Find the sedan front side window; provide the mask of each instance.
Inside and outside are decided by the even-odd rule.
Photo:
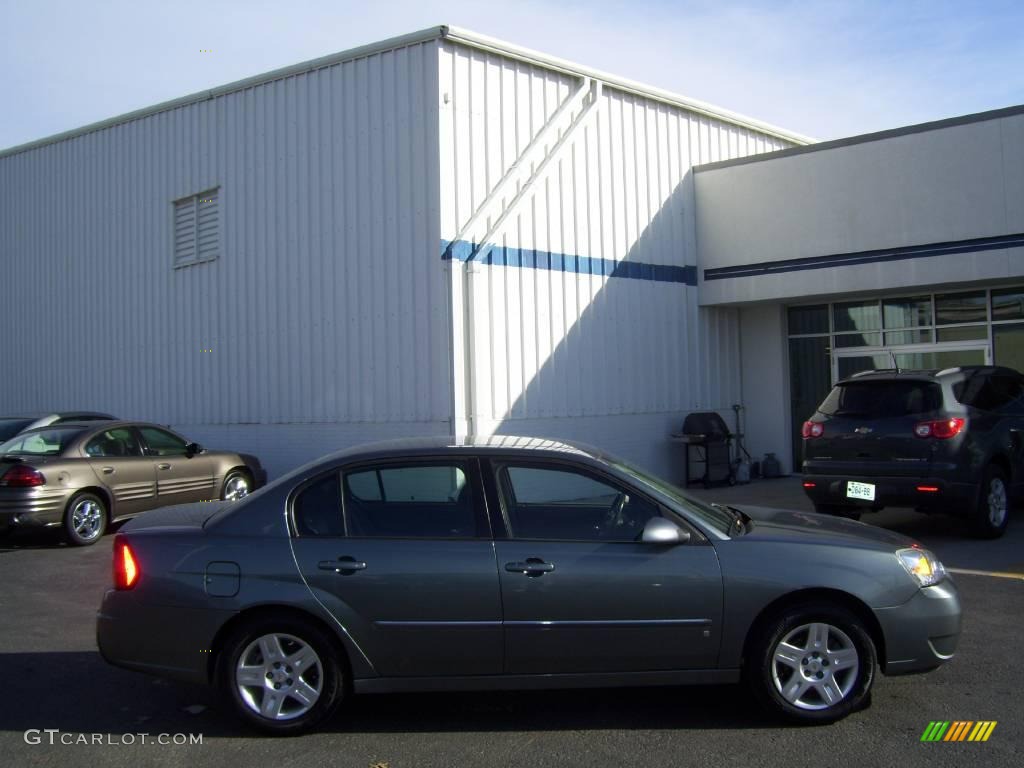
[[[631,542],[640,540],[646,523],[652,518],[662,516],[659,507],[636,493],[572,469],[507,465],[499,472],[512,538],[572,541],[608,541]]]

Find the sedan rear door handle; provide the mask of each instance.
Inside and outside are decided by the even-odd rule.
[[[171,468],[171,464],[167,463],[161,463],[157,465],[157,468],[161,470],[168,470]]]
[[[112,474],[116,471],[113,467],[105,466],[107,467],[102,467],[102,473],[105,474]]]
[[[335,560],[326,560],[318,562],[318,568],[321,570],[333,571],[339,574],[349,574],[356,571],[365,570],[367,566],[366,562],[358,561],[346,555]]]
[[[525,561],[519,561],[509,562],[505,564],[505,570],[509,572],[522,573],[531,577],[539,577],[545,573],[549,573],[555,570],[555,564],[545,562],[538,558],[529,558]]]

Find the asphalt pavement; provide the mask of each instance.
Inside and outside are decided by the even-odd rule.
[[[370,696],[352,698],[323,732],[289,740],[257,736],[238,724],[213,690],[163,681],[110,667],[99,657],[94,640],[94,614],[110,578],[111,536],[91,548],[69,548],[40,536],[0,539],[0,763],[12,766],[168,766],[172,765],[379,766],[728,766],[1005,766],[1018,765],[1024,742],[1024,666],[1020,662],[1024,609],[1024,514],[1016,513],[1006,538],[992,542],[971,541],[957,522],[900,511],[887,511],[866,520],[910,534],[935,550],[950,568],[993,575],[955,574],[965,608],[964,632],[957,657],[941,669],[924,676],[878,678],[870,706],[834,726],[785,727],[763,715],[739,686],[611,690]],[[794,478],[697,492],[703,497],[721,501],[809,509]],[[993,720],[999,722],[986,743],[921,743],[922,731],[934,720]],[[162,744],[160,734],[199,737],[203,743]]]

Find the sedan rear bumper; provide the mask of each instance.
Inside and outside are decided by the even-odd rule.
[[[933,477],[878,477],[868,476],[803,474],[804,493],[816,504],[842,505],[866,509],[890,506],[919,508],[923,510],[940,509],[948,511],[950,507],[971,504],[978,487],[969,483],[953,482]],[[869,500],[847,497],[848,481],[875,485],[875,500]]]
[[[97,616],[96,635],[100,655],[112,665],[187,682],[205,684],[210,682],[210,666],[213,650],[212,646],[218,630],[236,613],[230,610],[210,610],[147,604],[130,591],[111,590],[106,592]]]
[[[888,675],[913,674],[932,670],[954,657],[961,629],[961,609],[958,590],[950,577],[937,585],[920,589],[910,600],[899,606],[875,610],[885,638],[885,658],[881,665],[884,673]]]
[[[7,527],[11,528],[34,527],[57,525],[61,522],[65,506],[73,491],[65,488],[41,486],[33,488],[0,488],[0,529]]]

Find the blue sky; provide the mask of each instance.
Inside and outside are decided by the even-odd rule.
[[[1024,3],[999,0],[949,2],[942,0],[739,2],[623,0],[491,2],[412,0],[373,3],[344,0],[131,0],[34,0],[0,0],[0,103],[7,105],[0,126],[1,149],[230,81],[402,33],[444,23],[457,25],[706,101],[813,137],[833,138],[1024,103]]]

